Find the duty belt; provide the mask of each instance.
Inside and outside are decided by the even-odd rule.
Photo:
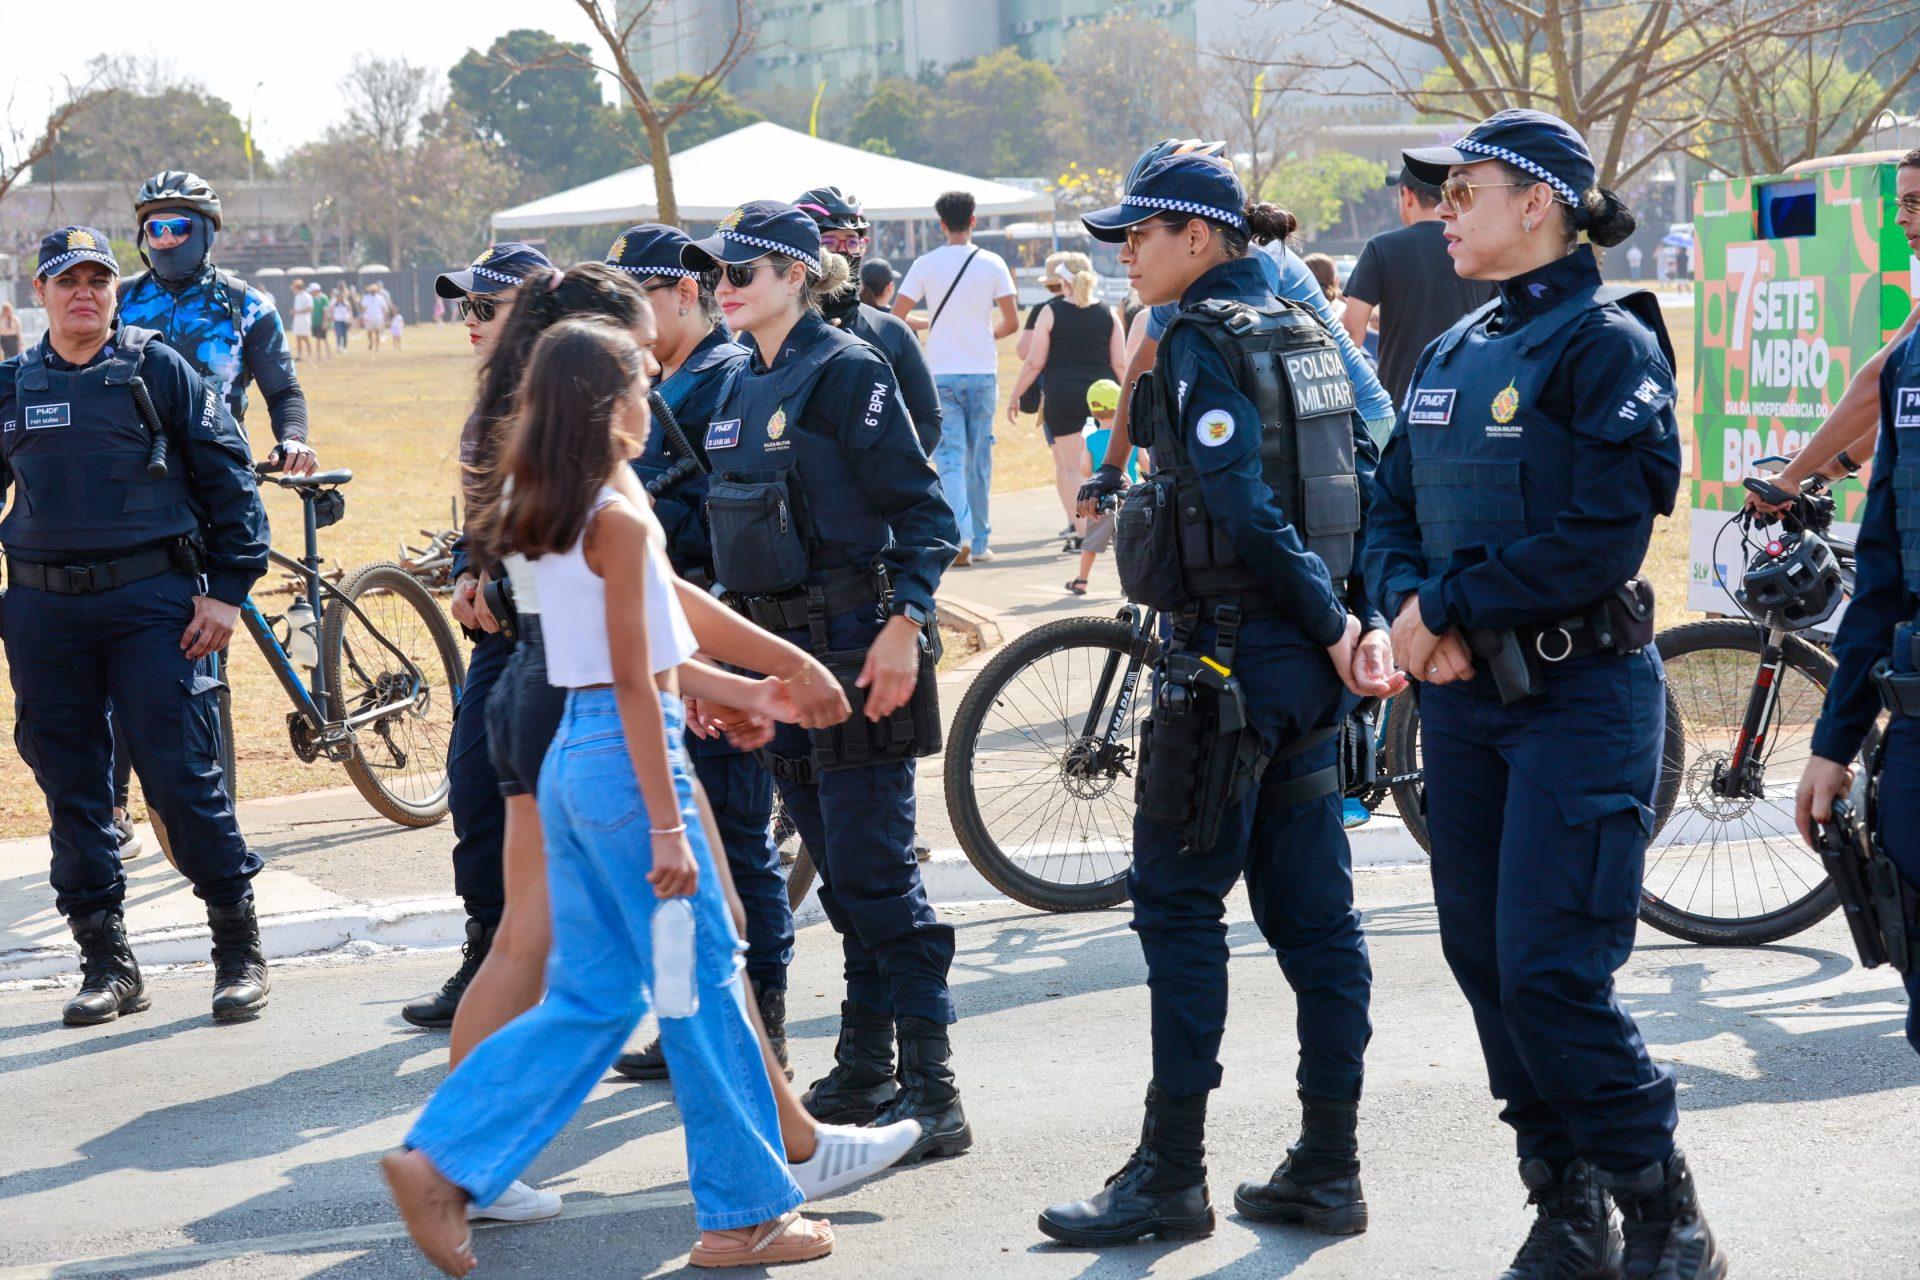
[[[7,555],[6,562],[9,585],[64,594],[86,594],[106,591],[181,569],[180,552],[172,547],[157,547],[115,559],[91,564],[51,565],[32,563]]]
[[[1604,653],[1622,654],[1636,652],[1640,646],[1625,649],[1602,612],[1596,616],[1577,616],[1544,625],[1515,628],[1519,640],[1527,651],[1549,665]]]
[[[875,571],[846,576],[817,586],[804,587],[776,596],[745,597],[742,601],[748,617],[759,626],[774,631],[791,630],[810,626],[818,618],[823,620],[884,599],[886,592],[885,579]]]

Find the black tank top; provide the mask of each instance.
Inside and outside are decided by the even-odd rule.
[[[1054,298],[1047,303],[1053,315],[1046,371],[1052,373],[1092,373],[1095,378],[1111,376],[1110,343],[1114,322],[1110,308],[1099,303],[1080,308],[1065,298]]]

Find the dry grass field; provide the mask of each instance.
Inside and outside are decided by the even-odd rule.
[[[457,434],[473,390],[474,365],[462,327],[422,325],[407,329],[404,350],[370,356],[356,332],[350,352],[323,361],[303,360],[299,370],[311,404],[312,434],[324,466],[352,468],[345,520],[320,534],[327,565],[351,569],[372,561],[393,559],[403,542],[421,545],[421,531],[447,528],[457,481]],[[234,693],[240,792],[243,797],[287,794],[345,784],[345,776],[335,765],[299,763],[289,748],[285,718],[290,707],[249,638],[242,635],[233,650],[230,678]],[[1051,485],[1053,465],[1037,420],[1024,417],[1017,428],[996,424],[995,490],[1004,492]],[[0,751],[0,836],[30,835],[45,830],[45,807],[31,776],[11,750]],[[1657,531],[1651,566],[1662,600],[1662,623],[1674,620],[1684,593],[1687,549],[1683,511]],[[278,550],[297,555],[301,521],[296,499],[269,485],[265,491]],[[1682,343],[1680,386],[1691,386],[1691,316],[1675,316],[1675,338]],[[1009,393],[1019,366],[1009,339],[1002,344],[1001,394]],[[261,456],[272,442],[264,411],[256,406],[251,432]],[[0,744],[11,743],[12,699],[0,697]],[[259,595],[267,612],[277,612],[269,594],[278,584],[278,574],[263,581]]]

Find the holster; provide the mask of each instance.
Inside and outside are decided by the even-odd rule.
[[[1920,895],[1879,847],[1878,841],[1849,799],[1835,798],[1830,822],[1817,824],[1816,847],[1833,884],[1852,938],[1865,968],[1887,963],[1904,975],[1920,961],[1915,952],[1920,939]],[[1869,771],[1877,771],[1878,759],[1868,762]]]
[[[936,676],[940,647],[937,627],[931,624],[921,630],[918,679],[908,703],[876,721],[867,719],[865,709],[869,692],[855,684],[866,662],[867,650],[831,651],[819,655],[822,662],[841,684],[853,712],[845,721],[825,729],[808,730],[813,747],[812,773],[874,765],[938,754],[943,745]]]
[[[1483,658],[1504,706],[1538,694],[1544,688],[1540,661],[1513,628],[1499,629],[1471,629],[1466,633],[1469,646],[1476,657]]]
[[[1183,651],[1166,655],[1158,669],[1153,711],[1140,728],[1140,765],[1135,798],[1143,817],[1182,830],[1182,852],[1199,855],[1213,847],[1224,811],[1240,801],[1258,782],[1268,763],[1257,730],[1248,722],[1244,690],[1226,668],[1199,655]]]
[[[1377,781],[1378,767],[1373,714],[1379,705],[1375,699],[1366,699],[1340,722],[1339,778],[1341,795],[1358,799],[1372,791]]]
[[[1904,623],[1895,628],[1893,646],[1896,653],[1904,646],[1906,650],[1906,671],[1894,672],[1890,659],[1882,659],[1873,666],[1871,675],[1886,709],[1896,715],[1920,715],[1920,628],[1911,623]]]
[[[481,591],[485,603],[500,627],[500,633],[511,646],[517,646],[520,638],[519,618],[511,578],[503,576],[496,579],[489,579]]]

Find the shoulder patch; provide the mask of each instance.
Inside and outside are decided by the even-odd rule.
[[[1224,409],[1212,409],[1201,415],[1196,424],[1196,438],[1200,444],[1210,447],[1222,446],[1232,439],[1236,426],[1233,416]]]

